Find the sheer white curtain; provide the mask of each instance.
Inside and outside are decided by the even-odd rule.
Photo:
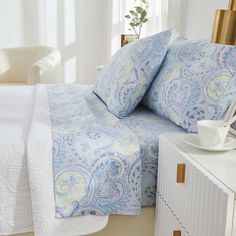
[[[107,36],[108,4],[109,0],[47,0],[33,0],[37,3],[39,40],[41,44],[52,45],[60,49],[62,56],[62,75],[67,83],[79,82],[80,83],[89,84],[94,83],[97,72],[97,66],[104,63],[106,60],[108,55],[107,50],[108,46]]]
[[[103,64],[107,61],[108,57],[120,48],[120,35],[123,33],[129,33],[128,28],[128,22],[126,22],[124,17],[135,4],[134,0],[10,0],[0,0],[0,24],[1,28],[0,47],[28,46],[41,44],[59,48],[62,55],[62,75],[66,83],[71,83],[76,81],[80,83],[94,83],[97,72],[97,66]],[[181,35],[183,30],[184,4],[184,0],[149,0],[150,4],[148,15],[149,20],[143,29],[142,37],[156,33],[168,28],[176,28],[179,35]]]
[[[0,48],[24,46],[46,45],[58,48],[61,52],[62,56],[62,70],[61,75],[66,83],[71,83],[76,82],[90,84],[94,83],[97,73],[97,66],[106,62],[109,53],[107,51],[109,43],[107,35],[108,25],[108,2],[111,0],[9,0],[0,0],[0,25],[1,31],[0,44]]]
[[[185,0],[149,0],[148,17],[149,21],[144,25],[142,32],[142,37],[148,36],[167,29],[174,29],[175,36],[182,36],[184,28],[185,10]],[[109,17],[108,21],[109,23],[108,38],[111,43],[110,48],[110,55],[114,54],[120,47],[120,35],[123,33],[131,33],[128,30],[129,26],[127,21],[124,16],[129,12],[129,10],[137,4],[132,0],[109,0]]]

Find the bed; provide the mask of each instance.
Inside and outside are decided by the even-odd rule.
[[[55,215],[52,169],[52,160],[47,157],[52,157],[52,133],[50,123],[50,117],[47,90],[46,86],[39,85],[36,92],[35,87],[8,87],[0,88],[1,130],[4,129],[4,133],[0,133],[1,145],[1,154],[0,190],[4,198],[0,207],[1,211],[0,220],[0,235],[14,234],[28,232],[35,230],[37,235],[43,236],[56,235],[83,235],[92,233],[100,230],[106,226],[108,221],[108,216],[90,216],[76,217],[64,219],[55,219]],[[130,116],[120,121],[125,125],[136,135],[139,141],[142,161],[142,206],[154,206],[155,202],[156,177],[158,148],[158,136],[163,133],[168,132],[183,132],[183,130],[172,123],[157,116],[145,108],[140,106]],[[80,86],[88,96],[94,96],[91,86]],[[28,134],[29,132],[28,144],[26,145]],[[29,125],[32,117],[32,126]],[[14,150],[13,155],[11,150]],[[32,182],[28,180],[35,180]]]

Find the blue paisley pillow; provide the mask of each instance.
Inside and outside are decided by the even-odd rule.
[[[171,31],[165,31],[158,34],[137,41],[129,44],[119,50],[109,61],[98,77],[93,91],[100,97],[107,106],[109,111],[120,118],[123,118],[132,112],[141,100],[146,92],[160,67],[165,56],[167,48],[171,35]]]
[[[210,43],[206,41],[191,41],[183,39],[177,39],[171,44],[161,68],[159,72],[154,80],[152,85],[145,96],[143,103],[154,112],[167,118],[185,129],[189,132],[196,132],[197,128],[196,124],[198,120],[207,119],[221,119],[226,111],[230,101],[236,94],[236,47]]]

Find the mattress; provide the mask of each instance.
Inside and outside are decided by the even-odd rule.
[[[0,235],[13,234],[24,232],[32,231],[33,229],[31,206],[31,198],[29,189],[26,152],[26,143],[31,119],[34,97],[34,87],[29,86],[15,87],[4,87],[0,87]]]
[[[157,170],[158,164],[159,135],[166,133],[170,133],[185,132],[182,128],[169,121],[164,118],[160,117],[141,105],[131,114],[125,118],[120,120],[125,124],[137,135],[140,143],[141,158],[142,160],[141,190],[141,194],[142,198],[141,200],[142,206],[154,206],[156,201]]]

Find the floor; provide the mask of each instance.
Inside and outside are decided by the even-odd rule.
[[[110,217],[109,220],[108,226],[103,230],[94,234],[91,234],[91,236],[154,236],[155,207],[151,207],[149,208],[144,208],[142,215],[138,216],[125,216],[115,215]],[[27,234],[21,234],[16,236],[34,236],[33,232]]]

